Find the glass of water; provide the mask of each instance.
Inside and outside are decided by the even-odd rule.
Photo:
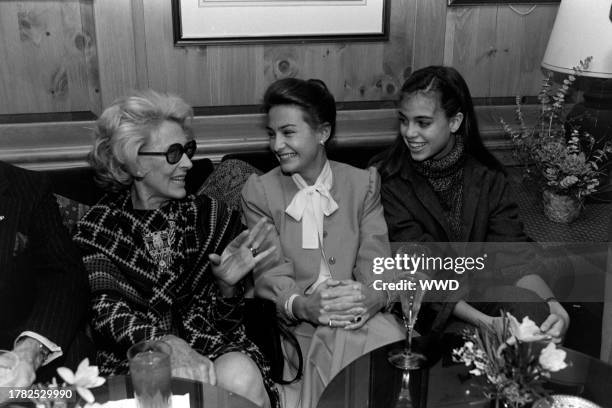
[[[171,349],[169,345],[162,341],[146,341],[135,344],[128,350],[128,354],[130,373],[137,405],[140,408],[167,408],[171,407],[171,370],[170,359]]]

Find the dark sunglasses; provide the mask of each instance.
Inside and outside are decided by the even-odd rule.
[[[197,147],[195,139],[191,141],[187,142],[184,146],[178,143],[173,144],[169,146],[167,152],[138,152],[138,155],[143,156],[165,156],[168,163],[171,164],[175,164],[179,162],[185,153],[190,160],[194,156]]]

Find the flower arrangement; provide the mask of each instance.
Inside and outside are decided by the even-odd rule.
[[[608,154],[612,153],[612,145],[607,142],[603,144],[581,127],[581,116],[569,120],[565,111],[566,99],[578,76],[587,69],[592,59],[588,57],[573,69],[573,74],[568,76],[557,90],[552,89],[552,72],[544,79],[538,98],[540,105],[539,115],[535,125],[529,128],[525,121],[520,97],[516,97],[516,110],[517,128],[501,120],[505,133],[509,135],[515,147],[515,156],[525,167],[528,174],[533,174],[544,188],[556,194],[575,197],[579,200],[595,192],[599,185]]]
[[[461,362],[470,368],[470,373],[476,376],[486,376],[487,382],[484,387],[484,393],[487,398],[504,400],[514,407],[521,407],[543,398],[548,398],[548,393],[543,386],[552,373],[563,369],[568,366],[565,361],[566,352],[556,348],[555,344],[544,335],[533,321],[526,317],[519,323],[515,317],[508,313],[503,319],[503,328],[499,332],[486,327],[466,331],[464,336],[466,340],[461,348],[453,350],[453,361]]]
[[[101,406],[95,402],[94,394],[89,389],[104,385],[105,379],[99,376],[98,366],[89,366],[89,359],[85,358],[79,365],[75,372],[65,367],[59,367],[57,371],[59,375],[64,381],[62,387],[68,388],[73,388],[78,395],[86,402],[83,408],[97,408]],[[66,400],[40,399],[33,400],[37,408],[64,408],[68,406]],[[56,380],[54,377],[52,381],[48,386],[39,385],[34,386],[42,389],[59,388]],[[75,406],[80,408],[80,405]]]

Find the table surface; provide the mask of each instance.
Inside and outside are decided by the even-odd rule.
[[[189,392],[190,398],[190,408],[256,408],[257,406],[243,397],[228,391],[222,388],[206,384],[196,381],[178,378],[172,378],[172,393],[175,395],[183,395]],[[96,402],[102,403],[112,400],[117,400],[129,398],[133,398],[133,390],[130,377],[125,375],[107,377],[107,382],[100,388],[93,390],[96,398]]]
[[[387,362],[388,351],[403,345],[401,341],[394,344],[382,347],[354,361],[336,376],[325,390],[318,404],[318,408],[382,408],[392,407],[401,387],[402,371]],[[443,357],[431,367],[411,372],[410,387],[414,408],[489,407],[490,402],[483,396],[477,386],[479,379],[470,375],[465,365],[452,363]],[[592,357],[569,349],[565,349],[570,367],[553,374],[547,386],[553,393],[577,395],[597,403],[603,407],[612,407],[612,366]]]
[[[508,168],[512,197],[519,205],[519,216],[524,225],[526,233],[537,242],[607,242],[609,234],[608,227],[612,213],[612,203],[594,199],[587,201],[579,217],[573,222],[569,224],[556,223],[548,220],[544,214],[541,194],[534,182],[524,179],[520,168]]]

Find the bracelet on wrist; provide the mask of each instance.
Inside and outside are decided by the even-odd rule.
[[[286,300],[284,304],[285,313],[290,320],[298,320],[294,313],[293,312],[293,303],[298,296],[292,296]]]

